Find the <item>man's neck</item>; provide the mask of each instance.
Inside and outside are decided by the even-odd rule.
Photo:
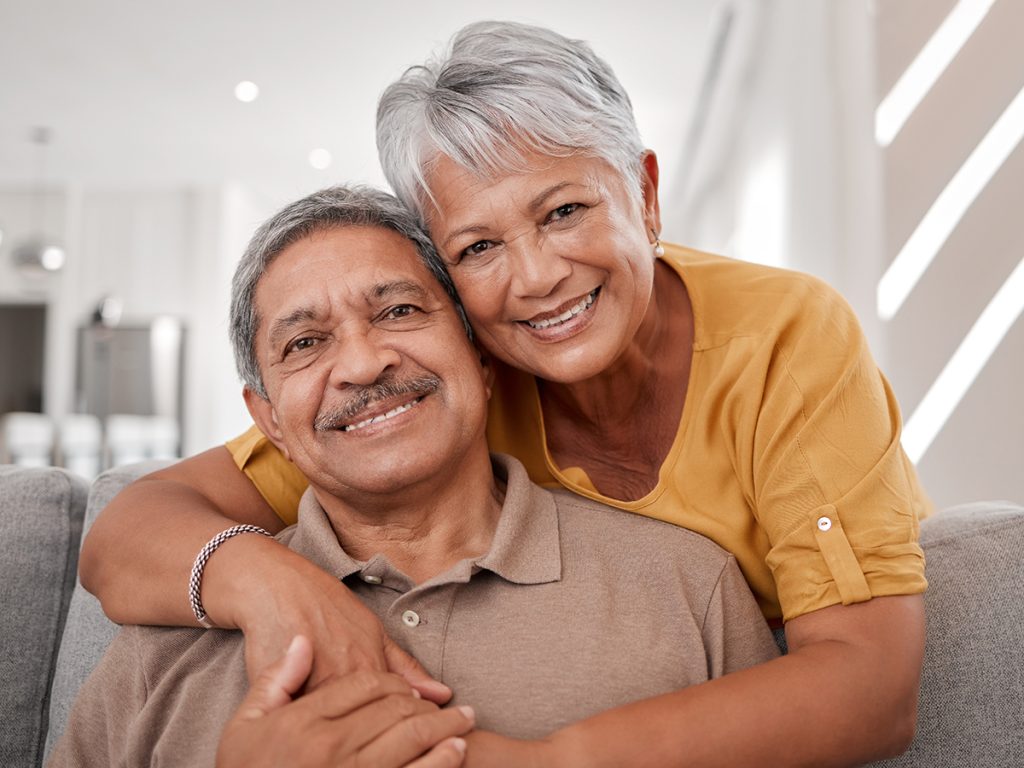
[[[495,479],[489,456],[485,448],[452,464],[455,470],[388,493],[360,493],[347,489],[342,493],[331,494],[320,488],[313,488],[318,500],[325,511],[343,549],[353,559],[366,561],[379,553],[418,584],[442,573],[461,560],[481,555],[489,550],[502,508],[504,489]]]

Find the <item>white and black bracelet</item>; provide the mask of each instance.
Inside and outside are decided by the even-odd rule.
[[[255,525],[244,524],[231,527],[214,536],[199,552],[192,567],[189,580],[188,597],[191,608],[199,624],[208,629],[215,628],[214,624],[208,619],[202,604],[200,593],[201,584],[204,570],[208,560],[216,549],[227,540],[237,535],[245,533],[257,533],[266,536],[273,536],[269,532]]]

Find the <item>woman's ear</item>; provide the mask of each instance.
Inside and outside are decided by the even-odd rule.
[[[661,233],[660,205],[658,196],[659,168],[656,155],[653,150],[647,149],[641,155],[641,189],[643,196],[645,226],[648,232]]]
[[[248,387],[243,387],[243,398],[248,410],[256,425],[261,431],[290,462],[290,454],[284,442],[283,437],[274,408],[269,401]]]

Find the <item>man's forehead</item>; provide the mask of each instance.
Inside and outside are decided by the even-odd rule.
[[[349,301],[371,305],[392,300],[425,300],[431,297],[444,299],[447,295],[442,285],[424,263],[415,245],[406,237],[388,228],[365,226],[336,226],[316,230],[286,247],[269,265],[257,283],[255,301],[259,316],[272,324],[284,318],[312,317],[321,303],[325,309],[340,295]]]
[[[317,287],[302,278],[306,272],[311,278],[314,273],[321,279],[336,279],[339,284],[366,295],[381,293],[379,286],[401,283],[407,285],[418,284],[423,291],[444,290],[424,263],[414,243],[404,236],[387,228],[372,226],[334,226],[319,229],[291,243],[274,258],[258,281],[257,290],[265,283],[295,283],[297,287]]]

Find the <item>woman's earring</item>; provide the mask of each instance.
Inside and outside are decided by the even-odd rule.
[[[665,252],[660,240],[658,233],[652,228],[650,230],[651,234],[655,237],[654,249],[654,253],[656,257],[660,258],[664,256]]]

